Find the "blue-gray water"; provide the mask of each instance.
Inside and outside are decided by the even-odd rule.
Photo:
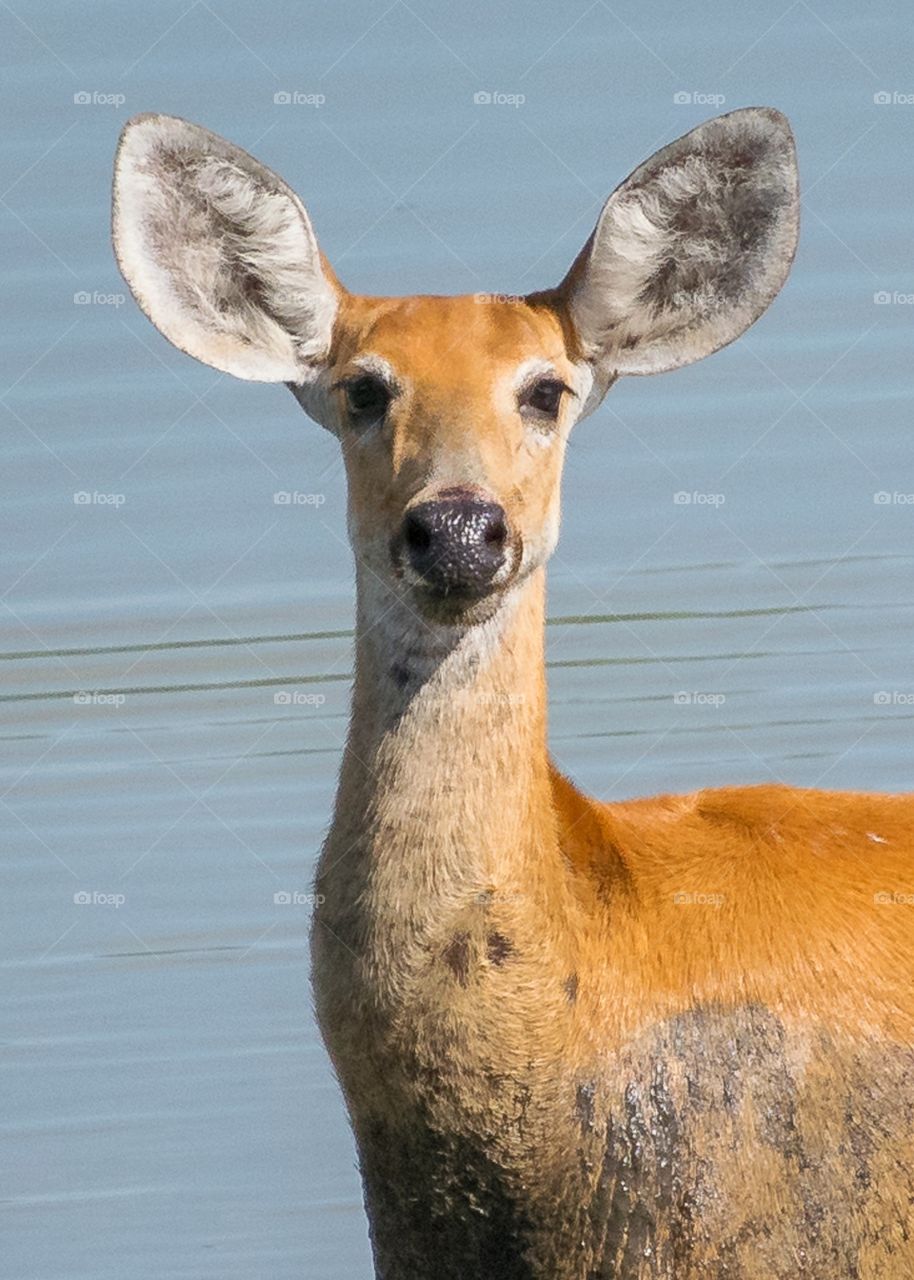
[[[704,363],[665,377],[624,381],[574,437],[566,470],[564,531],[550,581],[551,742],[561,766],[600,797],[776,778],[813,786],[911,788],[914,441],[910,408],[914,87],[911,22],[903,5],[826,3],[735,7],[720,0],[562,5],[407,3],[70,5],[0,5],[3,57],[3,517],[0,549],[3,719],[0,766],[4,1276],[12,1280],[368,1280],[370,1264],[351,1137],[309,1010],[305,894],[328,815],[345,726],[353,594],[338,449],[282,389],[232,382],[172,350],[124,296],[108,244],[108,187],[113,144],[125,117],[150,108],[184,115],[229,136],[284,174],[307,201],[324,248],[348,286],[368,293],[518,291],[555,283],[585,237],[608,190],[656,147],[718,111],[760,102],[784,109],[796,128],[805,196],[800,254],[784,294],[745,339]],[[525,96],[519,105],[474,102],[483,93]],[[309,503],[274,504],[276,491],[319,496]]]

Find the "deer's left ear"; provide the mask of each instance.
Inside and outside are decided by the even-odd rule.
[[[593,233],[557,291],[583,351],[604,388],[617,375],[662,372],[696,361],[737,338],[760,316],[785,282],[795,250],[798,230],[798,189],[795,147],[787,119],[772,108],[749,108],[712,119],[659,151],[632,173],[607,201]]]

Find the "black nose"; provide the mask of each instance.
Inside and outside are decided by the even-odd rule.
[[[404,521],[403,537],[409,563],[431,589],[442,594],[482,595],[506,560],[507,524],[504,510],[497,504],[485,501],[472,494],[461,493],[420,504],[409,511]]]

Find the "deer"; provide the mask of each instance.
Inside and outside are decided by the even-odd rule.
[[[824,791],[771,781],[603,803],[582,794],[548,753],[544,648],[546,564],[558,538],[562,463],[572,426],[595,410],[618,378],[673,371],[732,343],[765,311],[785,282],[796,250],[799,202],[795,142],[784,115],[756,106],[711,119],[656,152],[616,188],[560,285],[520,296],[362,296],[345,289],[321,252],[305,206],[281,178],[235,145],[197,125],[156,113],[126,123],[114,163],[113,241],[119,266],[142,311],[174,346],[212,368],[252,382],[284,383],[309,416],[340,439],[357,590],[351,715],[331,826],[319,858],[311,947],[315,1013],[352,1122],[377,1280],[911,1280],[914,1264],[914,795]]]

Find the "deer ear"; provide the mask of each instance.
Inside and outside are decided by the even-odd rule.
[[[795,250],[798,230],[798,195],[795,147],[787,119],[772,108],[749,108],[712,119],[656,153],[628,177],[607,201],[594,231],[557,292],[571,320],[584,355],[598,370],[598,379],[605,387],[615,375],[663,372],[698,360],[737,338],[760,316],[785,282]]]
[[[185,352],[218,369],[246,380],[303,383],[313,378],[329,348],[340,287],[322,259],[309,219],[301,202],[280,178],[239,148],[203,128],[167,115],[143,115],[130,120],[122,133],[116,157],[113,202],[113,240],[119,266],[139,305],[164,336]]]

